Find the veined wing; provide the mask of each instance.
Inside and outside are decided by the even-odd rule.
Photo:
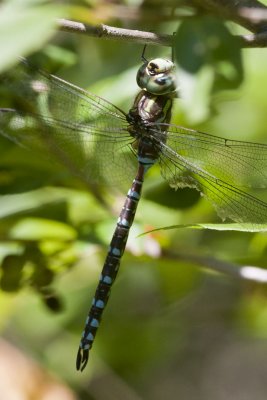
[[[36,68],[23,59],[21,63],[10,72],[5,80],[8,89],[12,91],[17,101],[21,101],[20,108],[30,112],[36,112],[36,106],[43,107],[42,112],[47,111],[48,116],[50,111],[55,119],[59,119],[68,122],[86,123],[88,121],[92,122],[106,115],[111,121],[111,126],[121,127],[121,123],[125,122],[126,114],[120,109],[111,103],[64,80]]]
[[[182,187],[191,187],[196,189],[209,199],[222,219],[229,218],[239,223],[251,223],[252,228],[255,224],[263,225],[267,223],[267,204],[218,177],[214,174],[210,173],[208,169],[205,169],[198,164],[192,162],[190,158],[180,154],[165,144],[161,142],[161,150],[160,159],[161,171],[164,178],[169,182],[170,186],[175,188]]]
[[[73,170],[77,171],[91,181],[98,181],[101,176],[106,178],[107,182],[112,183],[127,179],[128,176],[133,176],[136,168],[136,160],[130,145],[133,140],[128,131],[128,123],[124,112],[112,104],[99,97],[56,77],[34,69],[25,62],[15,69],[6,81],[8,90],[13,92],[17,103],[16,109],[3,109],[0,113],[0,133],[12,140],[25,146],[37,151],[53,153]]]
[[[260,188],[267,187],[267,144],[261,144],[231,140],[213,136],[202,132],[173,125],[168,125],[160,124],[161,129],[167,128],[166,139],[166,144],[191,165],[198,169],[206,171],[209,174],[229,184],[240,188],[245,187],[249,187]]]

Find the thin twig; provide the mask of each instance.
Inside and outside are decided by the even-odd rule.
[[[263,4],[257,0],[195,0],[191,0],[191,3],[200,11],[214,15],[227,20],[232,21],[244,27],[254,33],[257,33],[267,31],[267,24],[266,20],[258,18],[256,21],[252,19],[249,14],[249,10],[255,10],[251,12],[259,11],[258,13],[267,11],[267,7]],[[247,8],[247,12],[243,13],[242,10]]]
[[[242,266],[232,263],[220,260],[215,259],[210,257],[203,257],[194,255],[184,254],[176,254],[168,252],[163,255],[170,258],[182,260],[188,262],[192,262],[214,271],[221,273],[226,274],[238,279],[253,281],[259,283],[267,283],[267,270],[259,267],[246,265]]]
[[[91,25],[59,18],[58,23],[60,29],[64,31],[73,32],[83,34],[94,37],[110,39],[125,40],[128,42],[133,42],[141,44],[149,44],[156,45],[171,46],[173,39],[173,35],[162,34],[158,34],[150,32],[120,28],[110,26],[102,24],[96,25]]]
[[[241,45],[241,47],[246,48],[256,48],[260,47],[262,48],[267,46],[267,32],[264,32],[256,34],[241,35],[239,36]]]
[[[104,24],[96,25],[91,25],[73,21],[63,19],[59,19],[58,22],[59,27],[62,31],[73,32],[99,38],[122,40],[129,41],[141,44],[160,45],[171,47],[173,42],[173,35],[162,35],[144,31],[135,30],[112,27]],[[267,47],[267,32],[263,32],[257,34],[239,35],[238,37],[243,48],[263,47]]]
[[[267,6],[265,9],[253,8],[243,7],[238,10],[238,13],[245,18],[250,21],[254,24],[258,24],[260,22],[267,22]]]

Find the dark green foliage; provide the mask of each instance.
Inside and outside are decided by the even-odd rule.
[[[23,268],[25,264],[26,260],[24,256],[12,255],[8,255],[3,259],[1,266],[1,271],[2,269],[0,284],[2,290],[9,292],[15,292],[20,289],[22,285],[23,273]]]
[[[215,90],[231,88],[235,88],[239,86],[243,78],[243,68],[242,64],[240,42],[229,30],[224,22],[220,19],[209,16],[200,16],[181,23],[175,36],[175,51],[176,59],[180,67],[191,74],[198,74],[202,68],[208,68],[211,75],[213,75]]]

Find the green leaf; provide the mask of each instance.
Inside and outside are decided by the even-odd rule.
[[[16,62],[19,56],[27,55],[41,48],[55,32],[57,24],[56,17],[65,15],[64,8],[57,5],[49,4],[38,4],[38,2],[13,0],[5,3],[0,7],[0,51],[1,55],[0,62],[0,71],[6,69]]]
[[[228,81],[236,84],[240,84],[242,76],[241,51],[239,40],[234,36],[230,32],[226,26],[220,19],[208,16],[199,18],[195,18],[182,22],[178,29],[175,39],[175,48],[177,61],[180,67],[190,73],[195,74],[206,65],[213,67],[217,74],[225,78],[225,83]]]
[[[76,232],[73,228],[66,224],[60,222],[38,218],[26,218],[21,220],[10,230],[9,235],[11,239],[18,240],[31,240],[35,241],[40,240],[56,240],[65,241],[74,240],[76,237]]]
[[[144,198],[157,203],[166,207],[171,208],[177,210],[177,208],[182,209],[186,209],[191,207],[197,203],[200,198],[199,192],[194,189],[190,188],[186,188],[174,190],[165,182],[151,186],[149,189],[145,189]]]
[[[30,278],[31,284],[31,285],[39,291],[40,290],[48,285],[52,283],[54,276],[54,272],[50,269],[49,269],[47,264],[46,263],[46,259],[42,256],[41,252],[38,260],[37,258],[37,263],[34,264],[34,271]]]
[[[40,288],[39,292],[43,301],[47,308],[48,308],[53,312],[55,313],[62,312],[64,308],[61,298],[56,294],[52,288],[48,287],[45,287],[41,289]]]
[[[232,35],[225,24],[219,19],[209,16],[198,17],[182,22],[178,29],[175,39],[175,51],[176,59],[180,69],[179,74],[179,80],[184,83],[180,91],[185,93],[185,98],[188,110],[193,110],[194,114],[191,118],[196,121],[206,118],[210,104],[210,95],[218,90],[235,88],[239,86],[242,81],[243,75],[240,44],[238,39]]]
[[[23,268],[25,264],[25,260],[24,256],[18,255],[9,255],[4,258],[1,267],[2,272],[1,276],[0,285],[2,290],[9,292],[17,291],[20,288],[23,275]]]
[[[67,195],[60,193],[50,188],[45,188],[37,190],[27,192],[20,194],[1,196],[0,199],[0,220],[6,218],[15,216],[19,214],[28,212],[33,211],[42,207],[51,205],[55,204],[64,203],[66,200]]]
[[[182,224],[163,227],[151,230],[139,235],[140,236],[153,232],[157,231],[166,230],[186,228],[193,229],[205,229],[221,231],[229,231],[252,232],[266,232],[267,230],[267,225],[261,224],[241,223],[243,224],[237,223],[201,223],[197,224]]]

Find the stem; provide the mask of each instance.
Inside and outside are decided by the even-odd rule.
[[[252,32],[257,33],[267,31],[267,25],[266,18],[260,18],[257,20],[253,20],[250,16],[250,12],[255,12],[262,13],[266,13],[267,7],[259,1],[255,0],[191,0],[192,4],[196,6],[198,10],[206,13],[208,12],[219,17],[227,20],[232,21],[244,27]],[[242,12],[245,8],[248,12]]]
[[[59,28],[64,31],[73,32],[87,35],[93,37],[103,38],[110,39],[125,40],[128,42],[133,42],[141,44],[149,44],[156,45],[171,46],[173,39],[173,35],[162,35],[150,32],[135,30],[114,27],[102,24],[96,25],[91,25],[59,18],[58,22]]]
[[[70,32],[87,35],[88,36],[100,38],[120,40],[124,40],[128,42],[132,42],[144,45],[145,44],[167,46],[171,47],[173,42],[173,35],[162,34],[158,34],[150,32],[112,27],[104,24],[96,25],[91,25],[59,18],[58,23],[60,30]],[[265,32],[261,32],[256,34],[240,35],[239,36],[241,47],[245,48],[262,47],[267,47],[267,28]],[[266,13],[264,13],[265,17]]]
[[[259,283],[267,283],[267,270],[256,266],[246,265],[240,266],[240,265],[220,260],[210,257],[204,257],[195,255],[183,254],[177,254],[170,252],[165,252],[162,256],[173,259],[182,260],[186,262],[192,262],[216,272],[222,273],[233,277],[239,279],[253,281]]]

